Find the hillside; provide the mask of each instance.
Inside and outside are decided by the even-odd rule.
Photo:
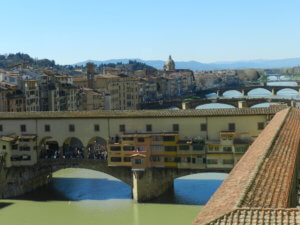
[[[257,60],[243,61],[225,62],[207,63],[203,63],[195,61],[176,61],[176,69],[190,69],[195,71],[198,70],[207,70],[230,69],[249,69],[253,68],[258,69],[284,68],[293,67],[300,65],[300,58],[293,58],[289,59],[267,60]],[[87,62],[93,62],[97,65],[113,63],[121,62],[123,63],[127,63],[131,60],[134,60],[138,62],[144,63],[157,69],[163,69],[163,64],[164,66],[165,61],[161,60],[150,60],[132,59],[112,59],[110,60],[105,60],[101,61],[93,60],[89,60],[82,62],[80,62],[73,65],[79,65],[79,66],[83,65]]]

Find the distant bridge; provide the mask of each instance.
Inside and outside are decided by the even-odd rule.
[[[197,95],[202,96],[213,93],[216,93],[217,97],[219,97],[223,96],[224,93],[228,91],[236,91],[240,92],[242,96],[248,96],[249,92],[259,88],[262,89],[269,91],[270,91],[273,96],[278,94],[278,92],[284,89],[290,89],[294,90],[300,94],[300,87],[298,83],[297,86],[275,86],[259,85],[255,86],[237,87],[221,87],[208,89],[199,91],[197,94]]]
[[[145,104],[140,107],[143,109],[163,109],[175,107],[179,109],[194,109],[199,106],[212,103],[220,103],[230,105],[237,108],[239,107],[239,103],[243,102],[242,107],[251,107],[258,104],[265,103],[271,103],[286,104],[289,106],[295,106],[295,100],[291,99],[287,99],[259,98],[249,98],[243,97],[241,98],[218,98],[214,99],[204,98],[199,98],[187,100],[177,100],[171,101],[157,102]]]

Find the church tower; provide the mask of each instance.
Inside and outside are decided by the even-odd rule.
[[[87,69],[87,78],[88,88],[89,88],[93,89],[94,85],[94,79],[95,71],[94,64],[92,62],[88,62],[86,65]]]
[[[170,55],[168,60],[164,66],[164,70],[167,71],[174,71],[175,69],[175,63],[172,58],[171,55]]]

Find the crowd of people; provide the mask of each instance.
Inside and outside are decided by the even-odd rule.
[[[59,151],[58,148],[56,149],[51,148],[47,149],[42,149],[40,156],[40,158],[45,159],[55,159],[59,158],[68,159],[84,159],[86,155],[87,160],[88,159],[93,159],[106,160],[107,158],[107,150],[105,145],[92,145],[87,148],[87,153],[85,156],[84,151],[84,147],[73,147],[69,146],[64,148],[62,155]]]

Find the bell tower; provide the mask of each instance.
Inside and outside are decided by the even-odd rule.
[[[86,65],[87,69],[87,78],[88,88],[89,88],[93,89],[94,85],[94,78],[95,72],[94,63],[90,62],[89,61]]]

